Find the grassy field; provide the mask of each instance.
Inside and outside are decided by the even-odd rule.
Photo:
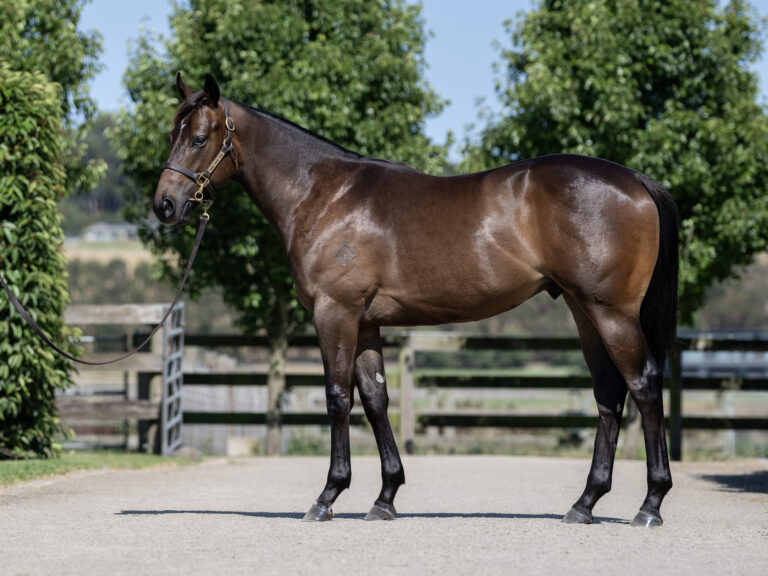
[[[47,459],[15,460],[0,461],[0,487],[45,477],[59,475],[78,470],[123,469],[137,469],[160,466],[171,466],[189,464],[190,460],[176,458],[172,459],[152,455],[132,453],[105,452],[65,452],[60,457]]]
[[[134,270],[138,264],[145,262],[149,263],[153,262],[153,258],[149,250],[139,240],[133,241],[91,242],[83,242],[78,240],[68,241],[65,247],[65,253],[68,260],[96,261],[105,264],[116,259],[123,260],[129,270]]]

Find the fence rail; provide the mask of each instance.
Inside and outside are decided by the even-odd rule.
[[[598,418],[582,411],[566,410],[559,413],[530,414],[471,410],[455,411],[419,408],[419,390],[492,390],[515,389],[572,391],[590,389],[593,383],[584,365],[577,373],[518,374],[513,371],[475,370],[468,374],[464,371],[428,370],[419,365],[419,355],[494,351],[521,352],[525,351],[568,352],[581,350],[577,337],[490,337],[441,332],[412,331],[384,337],[385,357],[397,359],[386,364],[391,384],[399,380],[399,389],[393,396],[392,413],[398,413],[401,441],[407,452],[412,452],[420,434],[430,427],[593,428]],[[82,391],[58,398],[62,415],[74,421],[93,420],[94,407],[102,420],[140,419],[140,435],[145,432],[150,420],[161,422],[162,451],[168,452],[180,442],[180,425],[256,425],[283,426],[328,425],[328,418],[324,411],[232,412],[182,409],[181,380],[185,386],[227,387],[268,386],[268,370],[195,372],[181,366],[184,347],[221,348],[269,348],[268,338],[260,336],[184,334],[182,305],[170,325],[165,327],[161,342],[153,352],[136,355],[120,370],[129,370],[137,376],[137,396],[128,397],[127,385],[120,389]],[[686,351],[731,352],[768,352],[768,333],[722,334],[683,332],[671,350],[665,384],[669,394],[666,423],[670,434],[670,455],[675,460],[682,456],[682,430],[768,430],[768,417],[703,416],[683,413],[683,391],[768,392],[768,367],[762,357],[725,373],[712,361],[699,364],[700,370],[686,372],[682,357]],[[72,306],[67,312],[67,321],[77,324],[152,324],[164,314],[165,304],[152,305],[100,306]],[[285,375],[286,390],[325,385],[320,362],[314,365],[295,366],[289,363]],[[292,349],[318,350],[316,335],[301,335],[293,338],[289,344]],[[150,399],[150,382],[157,377],[163,379],[160,398]],[[363,425],[366,421],[361,411],[353,411],[349,421],[354,425]],[[134,346],[144,340],[147,334],[133,334]],[[110,428],[103,424],[88,424],[90,429]],[[104,354],[89,354],[90,359],[100,359]],[[86,366],[81,369],[87,372],[100,369]]]
[[[407,452],[413,451],[419,432],[430,426],[449,427],[590,428],[595,427],[596,417],[572,412],[557,414],[525,414],[418,411],[414,402],[417,388],[454,389],[590,389],[593,383],[587,373],[568,375],[505,375],[476,373],[471,375],[437,374],[418,370],[417,355],[426,352],[493,351],[580,351],[579,339],[572,337],[534,338],[464,336],[451,333],[412,332],[384,339],[384,347],[397,354],[400,385],[399,414],[401,440]],[[683,414],[682,390],[768,391],[768,377],[744,378],[731,375],[724,377],[685,377],[682,362],[683,352],[687,350],[768,352],[768,334],[730,335],[683,333],[670,353],[670,365],[664,381],[670,395],[666,421],[670,434],[670,454],[673,459],[681,459],[683,430],[768,430],[768,417],[696,416]],[[263,425],[269,423],[266,412],[213,412],[184,410],[183,418],[184,425],[219,424]],[[264,372],[241,373],[184,373],[185,386],[265,386],[268,375]],[[231,335],[207,336],[185,335],[186,345],[209,348],[228,347],[264,347],[268,345],[266,338]],[[279,415],[280,424],[285,426],[328,425],[327,415],[317,412],[284,412]],[[325,380],[321,374],[288,373],[285,387],[322,386]],[[316,336],[301,336],[290,341],[290,347],[317,349]],[[353,425],[365,424],[364,415],[354,412],[349,419]]]

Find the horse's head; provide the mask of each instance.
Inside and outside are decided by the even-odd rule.
[[[230,117],[228,103],[221,99],[218,85],[212,76],[206,75],[203,91],[194,92],[183,82],[180,72],[175,79],[182,101],[176,115],[170,137],[171,151],[157,186],[154,201],[154,211],[161,222],[168,224],[186,221],[193,204],[212,202],[214,189],[226,183],[236,171],[236,164],[232,152],[232,141],[234,134],[234,120]],[[221,163],[228,154],[231,160]]]

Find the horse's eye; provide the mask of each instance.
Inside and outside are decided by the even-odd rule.
[[[207,137],[204,135],[196,135],[192,140],[192,145],[196,147],[200,147],[204,145],[207,141]]]

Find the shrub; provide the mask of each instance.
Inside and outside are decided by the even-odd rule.
[[[57,342],[65,344],[72,333],[63,323],[63,312],[67,303],[65,261],[62,251],[63,238],[57,201],[64,191],[65,173],[62,164],[65,154],[65,136],[61,130],[61,99],[58,85],[50,82],[40,73],[14,71],[6,64],[0,63],[0,213],[0,273],[21,302],[44,331]],[[55,400],[55,391],[72,385],[67,361],[57,356],[28,328],[4,293],[0,298],[0,458],[17,457],[32,454],[47,456],[59,451],[53,440],[60,427]]]

